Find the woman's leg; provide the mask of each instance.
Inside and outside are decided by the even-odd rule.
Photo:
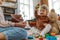
[[[4,39],[9,40],[22,40],[26,38],[27,37],[27,33],[24,29],[16,27],[10,27],[6,28],[0,28],[0,40],[6,40]]]
[[[27,35],[27,33],[24,29],[15,27],[13,29],[2,32],[5,36],[6,40],[21,40],[26,39]],[[9,29],[9,28],[8,27],[8,29]]]
[[[0,40],[5,40],[5,35],[2,33],[0,33]]]

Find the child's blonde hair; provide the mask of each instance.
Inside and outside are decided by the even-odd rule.
[[[44,4],[40,6],[42,7],[40,8],[46,9],[48,12],[48,6]]]
[[[49,11],[48,6],[44,4],[40,6],[38,10],[39,13],[42,8],[46,10],[48,14]]]

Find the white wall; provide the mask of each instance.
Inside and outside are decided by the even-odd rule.
[[[40,1],[41,0],[33,0],[33,7],[35,7]]]
[[[39,0],[33,0],[33,9],[34,9],[36,5],[41,1]],[[19,13],[19,11],[17,10],[20,8],[19,3],[20,0],[18,0],[17,3],[18,8],[17,7],[16,13],[20,14]]]

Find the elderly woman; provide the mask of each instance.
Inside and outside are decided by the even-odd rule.
[[[0,40],[25,40],[27,36],[27,33],[24,29],[16,27],[10,27],[13,26],[16,24],[8,21],[5,21],[2,9],[0,6]],[[2,0],[0,0],[0,4],[2,4]],[[21,22],[20,25],[22,24]]]

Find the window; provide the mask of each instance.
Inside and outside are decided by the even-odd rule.
[[[18,3],[19,7],[18,10],[19,8],[18,12],[19,10],[19,14],[21,14],[24,20],[30,20],[34,18],[33,6],[33,0],[19,0],[19,5]]]
[[[49,0],[49,9],[50,9],[54,8],[57,14],[60,14],[60,0]]]

